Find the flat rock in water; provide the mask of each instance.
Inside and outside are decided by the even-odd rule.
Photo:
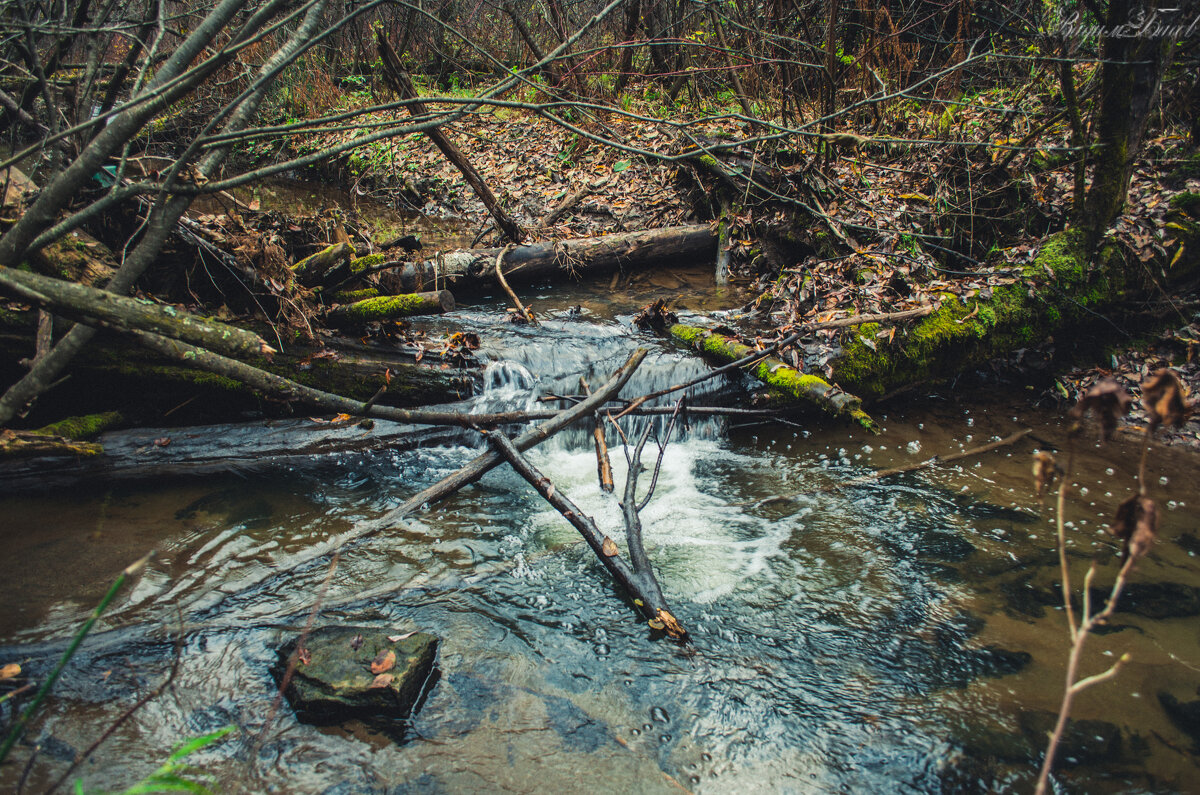
[[[430,634],[418,632],[407,635],[374,627],[330,626],[314,630],[304,639],[292,678],[285,693],[301,721],[319,724],[335,724],[352,718],[389,720],[409,716],[434,668],[438,639]],[[292,655],[301,638],[295,638],[279,649],[279,659],[272,672],[281,683]]]

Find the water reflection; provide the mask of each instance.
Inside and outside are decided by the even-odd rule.
[[[1029,495],[1028,455],[1033,446],[1062,441],[1055,423],[994,404],[965,415],[952,403],[909,407],[886,420],[887,434],[872,439],[838,426],[801,431],[769,425],[729,429],[719,420],[696,423],[664,455],[657,491],[643,516],[648,549],[669,599],[695,640],[685,648],[653,637],[565,522],[513,473],[503,468],[393,532],[344,554],[331,578],[319,620],[431,631],[442,637],[439,679],[399,745],[360,726],[321,729],[296,723],[286,708],[273,719],[272,650],[304,624],[329,570],[323,557],[281,578],[276,573],[451,471],[477,452],[471,447],[434,448],[368,458],[336,458],[282,477],[210,480],[172,488],[65,495],[53,508],[31,498],[7,499],[3,542],[12,553],[3,571],[6,639],[35,643],[68,634],[112,573],[151,545],[164,552],[88,645],[34,733],[49,750],[32,783],[40,784],[127,706],[132,692],[153,686],[169,667],[177,628],[184,638],[176,687],[142,711],[86,767],[87,787],[119,789],[158,764],[180,739],[233,723],[240,737],[197,758],[230,790],[308,792],[556,791],[573,788],[638,792],[1027,790],[1040,749],[1038,713],[1056,709],[1066,650],[1049,516]],[[1160,690],[1192,700],[1200,645],[1189,616],[1154,617],[1120,613],[1112,632],[1094,640],[1089,672],[1127,650],[1135,657],[1116,682],[1079,700],[1078,718],[1108,722],[1117,733],[1102,757],[1077,747],[1064,775],[1080,791],[1184,791],[1195,776],[1190,742],[1157,705]],[[482,406],[531,404],[539,393],[575,393],[581,374],[595,385],[637,345],[649,343],[614,320],[494,334]],[[1071,548],[1081,561],[1113,550],[1100,525],[1126,493],[1136,454],[1119,446],[1094,453],[1075,478],[1087,491],[1070,505]],[[599,490],[587,429],[531,452],[532,461],[615,538],[622,539],[618,499]],[[1193,529],[1187,505],[1198,497],[1173,485],[1160,547],[1139,570],[1138,579],[1196,589],[1195,551],[1173,541]],[[1037,424],[1035,437],[1008,450],[934,470],[838,489],[857,476],[1007,435],[1026,421]],[[686,380],[703,365],[659,348],[625,393],[633,395]],[[1169,453],[1157,460],[1172,484],[1195,484],[1196,463]],[[612,435],[618,484],[624,479],[624,457]],[[791,502],[754,504],[776,494],[797,495]],[[33,669],[53,655],[29,649]]]

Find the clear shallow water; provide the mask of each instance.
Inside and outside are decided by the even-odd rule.
[[[164,677],[174,652],[172,634],[183,628],[180,670],[173,689],[143,709],[81,769],[88,788],[120,789],[155,767],[181,739],[231,723],[239,735],[195,760],[219,776],[219,790],[296,792],[599,791],[660,792],[1029,791],[1037,768],[1021,759],[1033,712],[1058,709],[1066,647],[1049,515],[1030,494],[1029,453],[1063,438],[1057,421],[978,392],[965,399],[919,399],[880,415],[888,431],[876,438],[839,426],[698,422],[666,451],[655,497],[643,513],[647,546],[668,599],[694,639],[687,647],[651,637],[570,527],[515,474],[502,468],[396,531],[343,554],[332,576],[325,558],[280,578],[275,572],[457,468],[477,451],[462,446],[371,457],[336,456],[271,479],[252,476],[3,499],[0,642],[36,644],[71,633],[119,569],[153,546],[162,553],[88,642],[32,733],[44,746],[30,785],[44,785],[133,700]],[[1078,698],[1076,716],[1112,722],[1122,733],[1101,759],[1063,768],[1070,791],[1193,791],[1197,777],[1191,739],[1170,723],[1157,700],[1160,690],[1194,701],[1200,664],[1196,617],[1153,618],[1122,613],[1112,622],[1123,629],[1092,640],[1083,671],[1097,672],[1126,650],[1134,657],[1118,679]],[[317,728],[297,723],[285,705],[272,720],[274,648],[303,626],[328,576],[319,622],[427,630],[441,636],[440,675],[400,744],[366,727]],[[623,310],[598,306],[580,319],[553,313],[542,331],[494,325],[496,307],[463,311],[457,320],[486,327],[484,354],[493,361],[481,407],[524,406],[544,392],[573,392],[581,374],[596,386],[640,343],[655,348],[625,393],[631,396],[685,380],[705,366],[628,330]],[[1169,450],[1154,460],[1164,512],[1163,539],[1135,580],[1200,586],[1194,551],[1197,461]],[[1086,454],[1069,511],[1077,583],[1093,554],[1112,551],[1099,526],[1129,491],[1138,449],[1120,444]],[[624,539],[616,498],[599,491],[587,428],[566,432],[530,454],[531,460],[617,540]],[[869,472],[971,447],[1031,425],[1038,439],[937,469],[842,489],[833,488]],[[610,433],[618,486],[626,469],[616,436]],[[795,502],[753,506],[766,496],[797,493]],[[1107,586],[1116,567],[1110,560],[1096,577]],[[0,769],[0,786],[15,782],[18,770]],[[587,298],[583,292],[560,300],[562,310]]]

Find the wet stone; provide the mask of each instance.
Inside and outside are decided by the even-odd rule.
[[[301,721],[322,725],[335,724],[355,717],[366,722],[404,718],[411,713],[434,669],[438,639],[430,634],[419,632],[393,642],[387,638],[391,631],[370,627],[331,626],[313,630],[304,641],[304,651],[285,693]],[[298,637],[279,648],[277,662],[272,672],[278,682],[282,681],[289,659],[297,647]],[[389,652],[395,652],[395,665],[377,674],[372,672],[372,662]]]
[[[954,533],[941,531],[933,531],[922,534],[919,542],[917,556],[922,559],[929,559],[946,562],[961,562],[970,557],[975,551],[975,547]]]

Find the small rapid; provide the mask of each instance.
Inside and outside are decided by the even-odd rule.
[[[872,472],[995,440],[1029,424],[1042,444],[1063,438],[1057,421],[996,397],[974,395],[975,404],[916,402],[882,415],[883,436],[800,417],[795,424],[693,417],[665,445],[654,495],[642,513],[646,546],[668,600],[693,637],[689,645],[671,643],[647,629],[570,526],[507,466],[330,563],[312,554],[477,456],[478,442],[363,455],[337,455],[280,473],[76,490],[51,503],[33,496],[3,498],[9,561],[3,565],[1,643],[22,643],[30,659],[72,632],[116,571],[152,546],[161,553],[80,652],[32,735],[49,756],[30,781],[39,786],[169,670],[178,639],[179,670],[171,690],[142,709],[83,769],[87,788],[122,789],[159,764],[181,739],[232,724],[237,737],[191,760],[217,775],[222,790],[350,793],[535,791],[722,792],[911,792],[1027,790],[1036,771],[1028,716],[1056,709],[1066,646],[1052,587],[1056,566],[1049,513],[1029,494],[1028,442],[980,458],[882,480],[861,480]],[[507,324],[501,304],[465,310],[438,322],[479,331],[483,366],[473,412],[541,408],[600,385],[639,346],[652,350],[621,396],[630,398],[687,381],[709,370],[704,362],[632,327],[627,307],[604,312],[583,289],[544,306],[539,328]],[[438,677],[398,741],[364,726],[315,727],[298,723],[286,707],[274,713],[273,650],[303,627],[316,606],[318,621],[430,631],[442,638]],[[1200,660],[1194,625],[1133,615],[1095,644],[1098,661],[1130,649],[1134,658],[1101,703],[1080,701],[1079,717],[1109,722],[1126,739],[1119,759],[1067,767],[1070,785],[1088,791],[1186,791],[1195,761],[1153,698],[1164,687],[1187,696],[1195,675],[1177,660]],[[600,490],[589,425],[569,429],[527,453],[532,462],[625,549],[619,498],[627,467],[620,434],[607,430],[618,494]],[[1112,553],[1101,526],[1137,456],[1113,447],[1097,452],[1076,478],[1086,491],[1071,509],[1072,547],[1080,556]],[[1200,587],[1195,557],[1166,540],[1138,576]],[[689,391],[694,405],[744,397],[753,385],[718,377]],[[1184,485],[1164,517],[1163,538],[1185,535],[1194,485]],[[1196,463],[1167,456],[1156,475],[1195,484]],[[626,437],[652,422],[663,441],[667,420],[622,419]],[[660,449],[651,441],[643,465],[652,470]]]

